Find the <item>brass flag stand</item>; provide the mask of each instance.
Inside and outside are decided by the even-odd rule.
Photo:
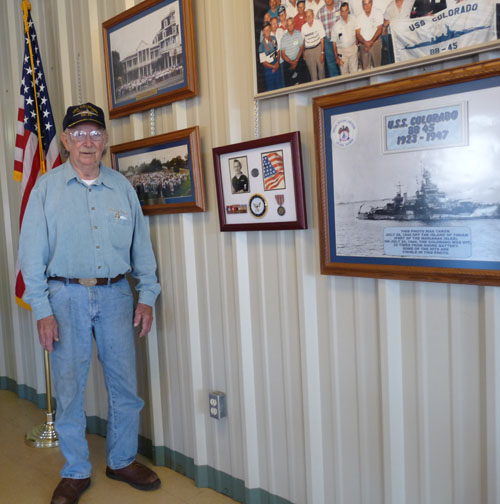
[[[55,414],[52,407],[51,375],[50,372],[50,358],[49,353],[46,349],[44,352],[47,401],[46,422],[36,426],[27,433],[25,437],[25,443],[30,446],[40,448],[46,448],[57,447],[59,444],[58,438],[54,426],[54,422]]]
[[[52,407],[52,395],[51,384],[50,361],[49,353],[46,349],[44,353],[45,369],[46,389],[47,403],[46,422],[35,427],[25,435],[25,443],[34,447],[46,448],[55,447],[59,445],[57,434],[54,427],[54,422],[55,414]],[[43,176],[46,170],[45,166],[44,151],[42,144],[42,136],[40,124],[38,101],[38,95],[36,85],[38,82],[35,77],[35,68],[28,19],[31,6],[29,0],[23,0],[22,4],[25,34],[29,49],[31,71],[37,123],[37,128],[40,157],[40,172]]]

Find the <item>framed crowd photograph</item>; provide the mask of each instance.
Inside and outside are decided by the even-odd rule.
[[[500,111],[497,106],[500,89],[500,59],[475,64],[314,98],[315,134],[317,154],[321,268],[322,274],[489,285],[500,285],[500,182],[498,163],[500,156]]]
[[[374,0],[363,7],[362,0],[287,0],[254,0],[253,5],[253,23],[255,59],[255,95],[279,94],[278,90],[289,92],[331,84],[331,77],[340,80],[353,79],[406,67],[427,64],[431,62],[491,49],[499,46],[500,0]]]
[[[200,140],[198,127],[194,127],[144,139],[112,146],[110,150],[113,169],[117,170],[126,176],[136,191],[145,215],[172,213],[203,212],[206,208],[203,173],[201,159]]]
[[[192,0],[146,0],[102,23],[103,31],[109,114],[112,119],[139,111],[156,107],[197,95],[198,89]]]
[[[213,152],[220,224],[221,231],[283,230],[288,229],[306,229],[307,225],[301,154],[300,132],[295,132],[214,148]]]

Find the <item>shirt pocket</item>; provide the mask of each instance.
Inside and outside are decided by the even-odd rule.
[[[127,249],[131,246],[133,234],[133,227],[131,218],[125,214],[121,213],[110,213],[107,217],[107,225],[110,242],[113,247],[121,249]]]

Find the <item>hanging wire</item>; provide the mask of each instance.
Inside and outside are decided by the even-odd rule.
[[[254,100],[254,137],[259,139],[260,135],[259,106],[259,102],[258,100]]]
[[[156,134],[155,114],[155,110],[153,107],[150,111],[150,124],[151,136],[155,136]]]
[[[78,103],[81,104],[83,103],[82,89],[81,74],[81,55],[79,52],[77,55],[77,93]]]

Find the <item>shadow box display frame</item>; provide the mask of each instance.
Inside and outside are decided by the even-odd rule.
[[[301,229],[307,229],[307,224],[300,138],[299,131],[213,148],[213,154],[220,226],[221,231],[251,231]]]

